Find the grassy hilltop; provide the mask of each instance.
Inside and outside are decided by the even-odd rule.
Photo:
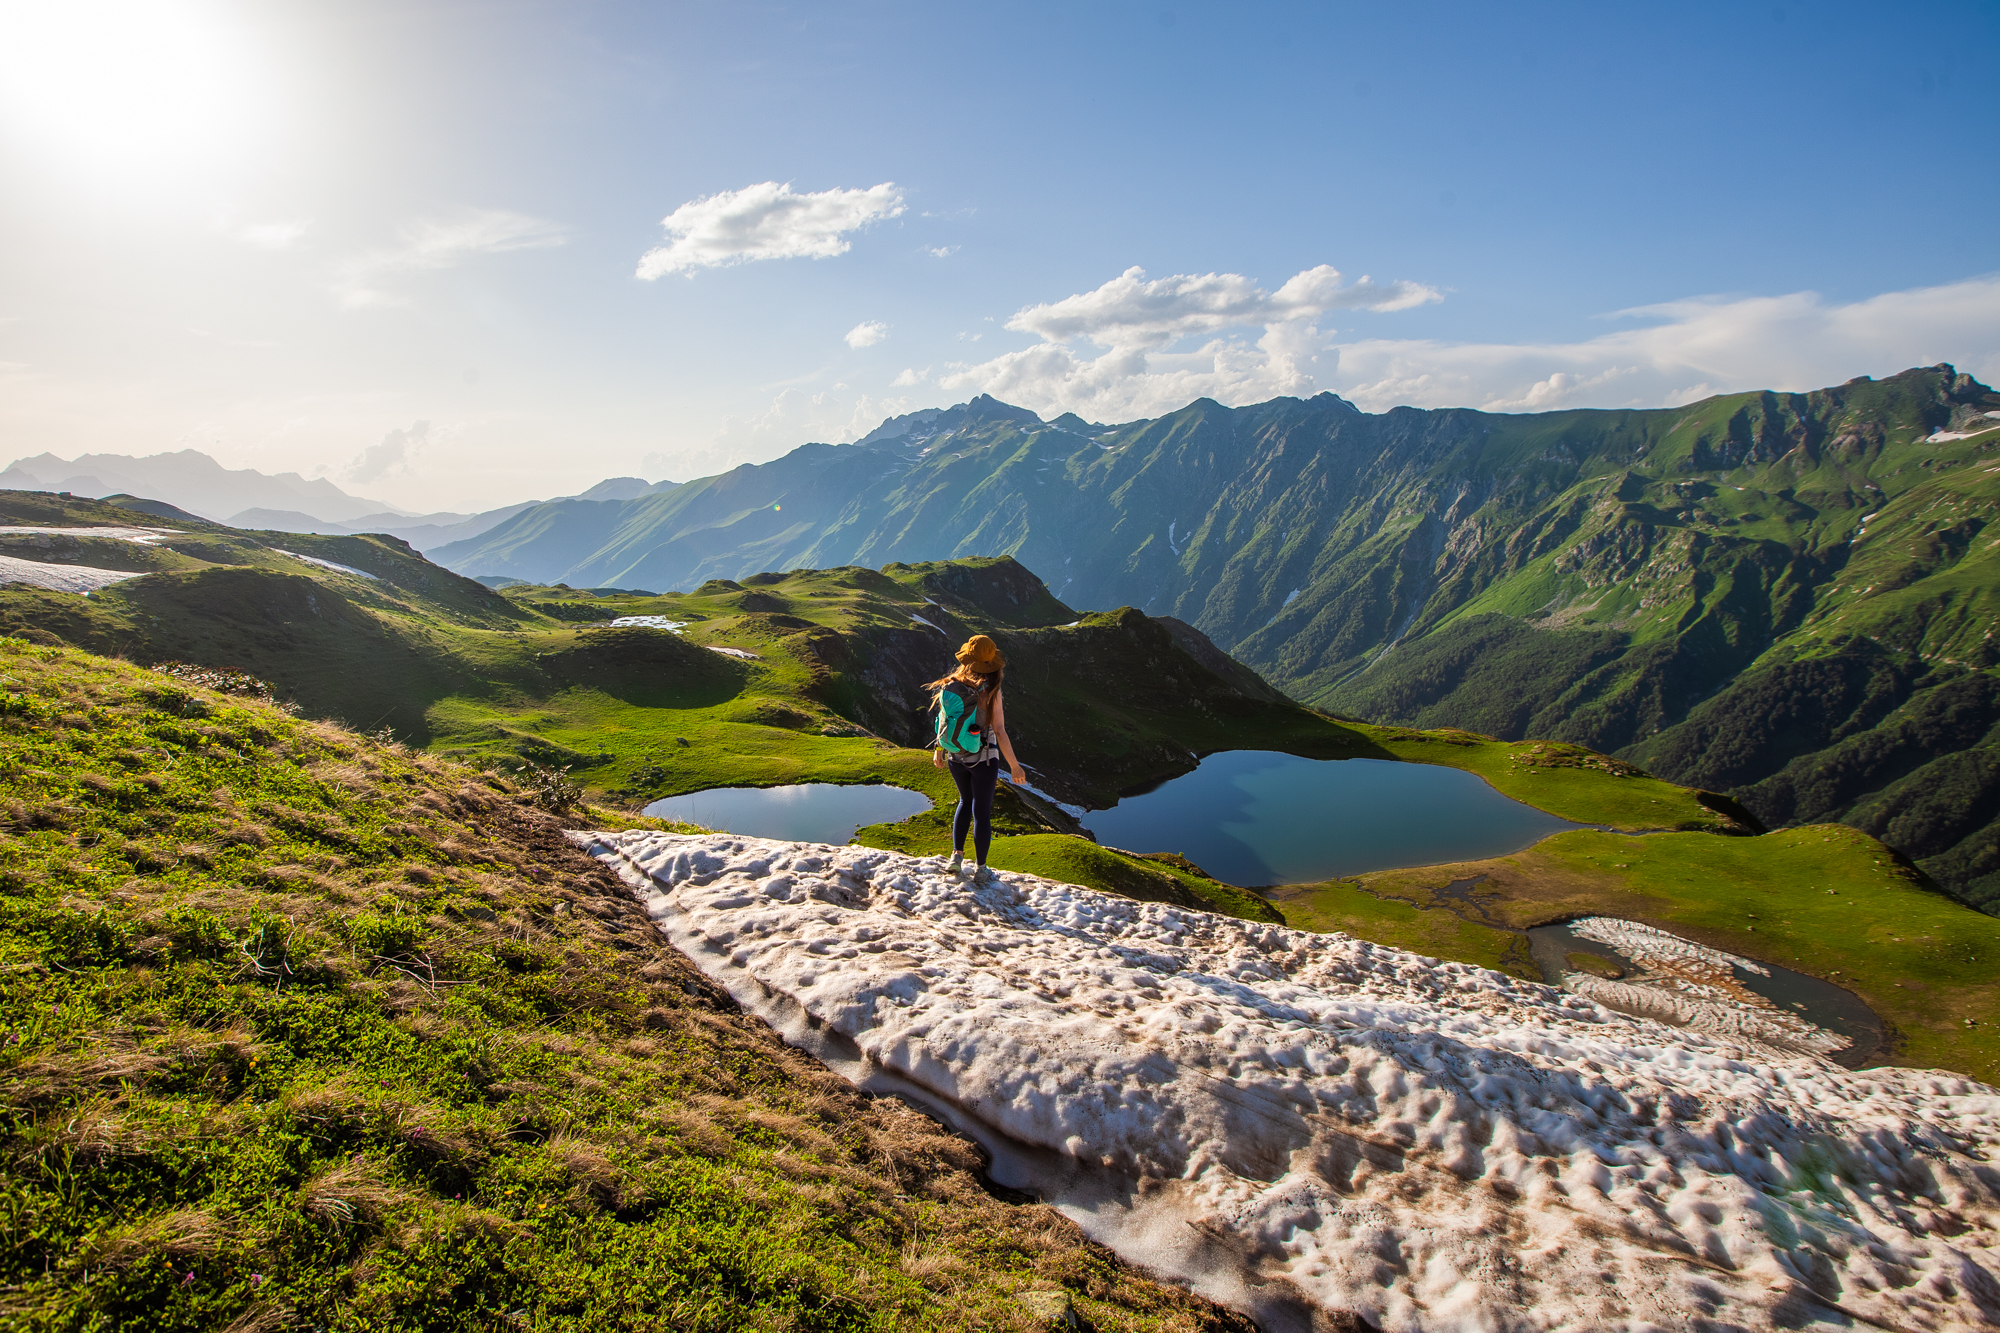
[[[1036,1328],[1054,1292],[1101,1330],[1242,1330],[1242,1321],[1123,1267],[1047,1208],[1001,1202],[979,1186],[977,1150],[894,1101],[862,1097],[745,1017],[661,938],[621,885],[559,835],[565,825],[627,822],[601,808],[555,817],[506,780],[278,709],[242,677],[206,676],[238,694],[69,650],[0,639],[0,1058],[1,1209],[0,1324],[17,1329],[767,1329]]]

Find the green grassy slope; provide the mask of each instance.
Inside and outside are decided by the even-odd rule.
[[[1091,1328],[1143,1330],[1243,1329],[1241,1321],[1119,1265],[1047,1208],[1002,1203],[979,1187],[977,1149],[889,1099],[865,1099],[742,1015],[659,936],[618,883],[559,836],[564,823],[620,824],[601,809],[555,819],[502,779],[126,664],[8,638],[0,646],[0,949],[1,1321],[13,1328],[822,1330],[1040,1327],[1022,1293],[1064,1290]]]

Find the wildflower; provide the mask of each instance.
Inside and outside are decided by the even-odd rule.
[[[194,1270],[190,1270],[183,1279],[181,1285],[184,1287],[192,1283],[195,1278]]]

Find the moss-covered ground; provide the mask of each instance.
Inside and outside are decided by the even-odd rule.
[[[1589,830],[1558,834],[1521,853],[1493,860],[1379,872],[1332,884],[1285,889],[1274,896],[1289,922],[1308,929],[1334,929],[1440,956],[1477,962],[1538,980],[1517,932],[1528,926],[1596,913],[1648,923],[1716,947],[1830,980],[1856,993],[1892,1026],[1894,1064],[1951,1069],[2000,1082],[2000,922],[1929,888],[1920,874],[1876,839],[1841,825],[1817,825],[1746,837],[1669,832],[1639,837]]]

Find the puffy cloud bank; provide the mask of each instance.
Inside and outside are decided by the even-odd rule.
[[[923,1103],[989,1147],[997,1180],[1037,1191],[1112,1248],[1256,1314],[1266,1327],[1318,1327],[1312,1308],[1353,1312],[1389,1333],[1667,1328],[1951,1330],[1999,1321],[2000,1092],[1954,1074],[1896,1069],[1849,1072],[1810,1058],[1622,1016],[1553,988],[1364,942],[1129,900],[1015,873],[979,890],[944,872],[944,859],[736,837],[630,833],[572,834],[631,884],[665,935],[748,1006],[861,1086]]]
[[[1158,415],[1205,396],[1233,405],[1331,390],[1375,412],[1399,405],[1538,412],[1563,407],[1660,407],[1750,388],[1803,390],[1947,360],[1988,380],[2000,373],[2000,277],[1984,277],[1836,305],[1809,291],[1770,297],[1688,299],[1617,313],[1629,325],[1581,341],[1513,344],[1377,338],[1343,340],[1318,322],[1334,310],[1396,311],[1440,298],[1435,289],[1410,283],[1342,285],[1337,271],[1322,266],[1296,275],[1272,293],[1233,273],[1148,279],[1136,268],[1090,292],[1025,308],[1006,327],[1039,337],[1039,344],[982,361],[945,366],[934,382],[958,397],[984,392],[1050,415],[1069,410],[1091,420],[1117,421]],[[1093,356],[1073,349],[1079,339],[1105,349]],[[1254,340],[1232,331],[1261,329]]]
[[[661,221],[669,243],[645,252],[638,265],[637,276],[648,281],[670,274],[768,259],[836,257],[852,248],[847,234],[905,211],[903,195],[888,181],[867,189],[838,189],[795,194],[788,183],[766,182],[738,190],[703,196],[682,205]]]
[[[1845,304],[1828,303],[1812,291],[1770,297],[1686,299],[1618,313],[1639,324],[1575,343],[1493,344],[1368,340],[1338,346],[1340,391],[1365,407],[1471,405],[1491,410],[1529,412],[1568,406],[1673,406],[1718,393],[1755,389],[1806,390],[1947,360],[1986,379],[2000,372],[2000,277],[1984,277],[1945,285],[1895,292]]]
[[[1442,298],[1435,289],[1403,281],[1379,286],[1367,277],[1344,287],[1339,271],[1323,264],[1295,275],[1274,292],[1265,291],[1248,278],[1238,274],[1175,275],[1149,282],[1142,268],[1133,267],[1093,291],[1021,310],[1005,324],[1008,329],[1036,334],[1048,342],[1065,343],[1080,336],[1099,346],[1118,348],[1152,348],[1165,346],[1185,337],[1252,325],[1266,326],[1311,321],[1334,309],[1402,310]]]
[[[1006,328],[1039,336],[1042,344],[974,365],[953,364],[937,379],[939,386],[956,395],[982,392],[1050,414],[1071,410],[1091,419],[1120,420],[1159,414],[1204,396],[1233,404],[1317,391],[1313,367],[1328,340],[1314,321],[1337,309],[1396,311],[1442,299],[1436,289],[1409,282],[1376,283],[1368,277],[1347,285],[1338,271],[1324,264],[1298,273],[1272,292],[1240,274],[1173,275],[1152,280],[1137,266],[1089,292],[1023,309],[1007,321]],[[1191,352],[1167,350],[1186,339],[1260,325],[1264,334],[1253,344],[1216,337]],[[1079,339],[1106,349],[1095,357],[1079,355],[1068,345]]]

